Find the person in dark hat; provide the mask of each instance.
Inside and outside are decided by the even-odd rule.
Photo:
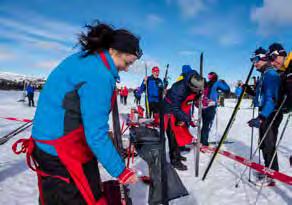
[[[184,79],[176,82],[172,86],[168,91],[163,101],[163,107],[165,127],[168,139],[169,147],[169,154],[171,163],[173,167],[177,169],[182,171],[187,170],[187,166],[180,161],[184,161],[187,159],[185,157],[181,156],[179,147],[183,147],[188,144],[192,143],[193,138],[188,129],[189,125],[193,127],[196,125],[192,119],[191,113],[192,103],[198,100],[200,96],[203,89],[204,84],[204,80],[200,76],[195,70],[191,70],[185,75]]]
[[[108,121],[112,105],[116,98],[116,83],[119,79],[119,71],[128,71],[130,65],[143,55],[139,45],[139,38],[127,30],[123,29],[116,29],[109,25],[97,22],[86,26],[87,31],[80,34],[79,41],[81,51],[69,56],[58,65],[51,73],[40,95],[32,129],[32,137],[28,140],[23,140],[16,143],[23,143],[23,147],[27,147],[27,157],[35,162],[39,181],[40,197],[41,204],[61,204],[65,205],[90,204],[103,205],[107,204],[103,196],[98,165],[98,161],[111,176],[115,177],[123,184],[132,184],[137,182],[137,177],[135,171],[125,167],[124,161],[116,149],[108,134],[109,128]]]
[[[209,144],[208,140],[209,138],[209,134],[213,121],[215,117],[218,103],[217,104],[219,97],[219,92],[228,93],[230,92],[230,88],[228,84],[223,80],[222,79],[218,79],[218,76],[216,72],[210,72],[208,75],[208,81],[204,89],[203,105],[202,116],[202,122],[201,139],[201,143],[206,146],[210,145]]]
[[[259,115],[255,118],[248,121],[248,125],[251,127],[259,128],[260,136],[259,135],[260,141],[264,140],[263,141],[260,147],[262,151],[265,164],[266,167],[268,167],[272,160],[277,140],[278,130],[280,124],[283,118],[282,110],[279,112],[273,123],[271,128],[266,135],[264,139],[263,138],[277,111],[277,102],[279,97],[279,93],[281,80],[279,75],[275,69],[271,65],[268,58],[266,50],[261,47],[256,49],[251,59],[251,60],[255,67],[261,74],[259,85],[259,89],[255,91],[260,93],[254,95],[259,97]],[[277,171],[279,170],[277,154],[273,160],[271,168]],[[266,179],[265,184],[274,184],[273,178],[261,178],[260,181]]]

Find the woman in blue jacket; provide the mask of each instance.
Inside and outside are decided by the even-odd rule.
[[[143,54],[139,47],[139,39],[127,30],[121,29],[116,30],[110,26],[99,22],[93,25],[87,26],[87,32],[80,35],[79,42],[82,50],[64,59],[51,73],[40,95],[38,106],[36,111],[28,153],[33,151],[33,158],[38,164],[37,170],[40,186],[41,202],[47,204],[106,204],[100,185],[100,180],[97,159],[111,176],[117,177],[122,184],[135,183],[137,179],[135,172],[125,167],[123,160],[114,146],[108,134],[109,128],[108,122],[112,104],[116,98],[116,83],[119,79],[118,71],[128,71],[128,67]]]
[[[204,101],[204,107],[202,111],[202,121],[203,123],[201,133],[201,143],[206,146],[208,146],[209,145],[208,140],[209,136],[209,132],[211,128],[216,112],[217,105],[217,101],[219,97],[219,91],[226,93],[230,93],[230,88],[224,80],[218,80],[218,75],[214,72],[210,72],[208,75],[208,80],[209,80],[206,84],[204,91],[204,98],[208,97],[206,98],[208,99]]]

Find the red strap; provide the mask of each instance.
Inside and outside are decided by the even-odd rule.
[[[110,69],[110,65],[104,53],[105,52],[100,52],[99,54],[103,62],[107,68],[109,71]]]
[[[107,59],[105,54],[103,53],[105,52],[99,52],[99,56],[100,54],[101,59],[106,67],[107,67],[108,70],[110,70],[110,65]],[[117,94],[116,89],[113,93],[111,100],[111,107],[112,109],[117,98]]]
[[[38,165],[34,158],[32,157],[32,153],[35,145],[32,137],[28,138],[30,139],[20,139],[15,142],[12,146],[12,149],[14,153],[18,155],[22,153],[26,153],[26,162],[29,168],[34,171],[39,175],[45,177],[49,176],[55,178],[57,178],[64,181],[68,183],[70,183],[70,179],[68,178],[56,175],[51,175],[44,172],[40,170]],[[21,147],[21,149],[17,150],[19,144]]]

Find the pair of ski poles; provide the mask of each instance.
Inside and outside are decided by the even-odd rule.
[[[5,135],[0,138],[0,145],[4,144],[5,143],[10,139],[18,134],[22,132],[31,126],[32,126],[32,120],[31,122],[27,122],[22,125],[21,126],[17,128]]]
[[[254,158],[257,152],[260,148],[265,139],[273,125],[275,121],[282,109],[286,101],[287,97],[288,96],[285,96],[280,106],[277,111],[273,117],[273,118],[267,129],[264,134],[257,147],[253,153],[251,157],[251,161]],[[238,187],[240,182],[242,181],[243,176],[246,171],[247,171],[248,167],[246,167],[242,173],[241,173],[238,181],[235,185],[235,187]],[[275,148],[275,152],[276,154],[276,150]]]

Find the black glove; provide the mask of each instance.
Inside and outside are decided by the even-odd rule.
[[[262,123],[264,122],[265,118],[262,116],[260,115],[256,118],[254,118],[250,120],[247,122],[250,127],[254,127],[259,128]]]
[[[255,92],[253,88],[249,85],[248,84],[244,84],[243,83],[242,88],[246,90],[245,91],[248,95],[255,96]]]

